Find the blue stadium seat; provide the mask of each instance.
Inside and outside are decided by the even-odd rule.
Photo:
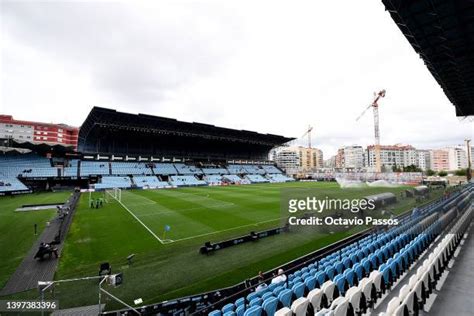
[[[304,282],[306,287],[306,293],[310,291],[315,288],[316,284],[317,281],[315,276],[310,276],[306,278]]]
[[[347,288],[347,283],[345,278],[344,275],[340,274],[339,274],[334,277],[334,283],[335,283],[340,294],[343,296]]]
[[[248,302],[250,302],[254,299],[259,297],[258,293],[254,292],[250,293],[249,293],[246,298]]]
[[[335,274],[335,270],[334,267],[330,266],[325,269],[325,271],[324,271],[328,278],[332,280],[333,279]]]
[[[361,260],[359,260],[357,255],[355,254],[351,254],[350,257],[349,257],[353,265],[359,262]]]
[[[242,298],[238,298],[235,302],[234,305],[238,307],[242,305],[245,305],[245,298],[241,297]]]
[[[353,267],[352,266],[351,260],[347,257],[343,259],[343,264],[345,268],[345,269]]]
[[[304,294],[305,288],[305,284],[303,282],[299,282],[295,284],[291,289],[293,292],[295,298],[299,298],[303,296]]]
[[[326,273],[324,271],[320,271],[315,275],[317,280],[318,285],[316,286],[320,287],[327,279]]]
[[[354,272],[355,272],[359,281],[366,275],[364,271],[364,268],[359,264],[361,263],[356,263],[353,267]]]
[[[343,274],[350,288],[351,287],[355,285],[356,285],[357,281],[355,273],[351,268],[347,269],[346,269]]]
[[[273,290],[273,292],[274,296],[278,297],[279,293],[285,289],[285,287],[283,286],[279,286]]]
[[[224,305],[222,309],[221,308],[222,312],[222,313],[226,313],[230,311],[234,311],[235,306],[233,305],[235,304],[230,303],[225,305]]]
[[[262,302],[263,302],[262,298],[258,297],[256,298],[254,298],[250,301],[249,306],[261,306]]]
[[[360,263],[362,267],[363,267],[366,274],[366,275],[370,273],[372,269],[371,268],[371,264],[369,260],[367,259],[369,258],[364,258]]]
[[[281,291],[278,296],[278,300],[279,300],[283,307],[290,307],[292,296],[292,291],[288,289],[284,289],[286,290]]]
[[[244,305],[246,304],[237,306],[236,310],[235,313],[236,311],[236,316],[243,316],[245,312],[246,306]]]
[[[272,296],[263,301],[262,307],[264,311],[267,316],[273,316],[275,313],[278,306],[278,299]]]
[[[344,266],[342,262],[338,261],[333,265],[335,269],[337,274],[339,274],[343,272],[344,268]]]
[[[246,316],[261,316],[262,312],[262,307],[260,306],[253,306],[251,307],[250,307],[245,311],[243,315]]]

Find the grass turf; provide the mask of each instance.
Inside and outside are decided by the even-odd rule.
[[[366,195],[390,191],[398,194],[404,187],[386,188],[340,189],[336,183],[285,183],[241,186],[184,188],[165,190],[144,190],[122,191],[122,205],[115,200],[98,209],[89,209],[88,204],[88,194],[83,194],[65,244],[56,279],[95,275],[101,262],[107,261],[112,264],[113,272],[123,271],[125,280],[122,286],[110,290],[130,304],[134,299],[141,297],[146,304],[232,285],[256,274],[261,270],[265,271],[308,253],[351,234],[355,230],[329,234],[318,234],[288,233],[263,239],[255,243],[241,245],[221,250],[210,256],[198,255],[198,248],[206,241],[217,241],[264,229],[278,226],[280,214],[280,193],[283,188],[313,188],[321,195],[329,195],[336,198],[359,198]],[[62,307],[93,304],[97,301],[97,285],[95,281],[86,281],[73,284],[63,284],[54,291]],[[402,199],[395,207],[394,212],[399,213],[416,205],[414,199]],[[125,258],[132,253],[136,254],[133,265],[127,267]],[[163,237],[164,225],[171,225],[171,230]],[[153,234],[134,218],[125,208],[134,214]],[[170,239],[175,242],[162,244],[158,239]],[[120,308],[115,304],[109,302],[109,308]]]
[[[10,276],[15,270],[31,247],[33,243],[38,237],[44,228],[47,221],[51,220],[56,212],[53,210],[41,210],[35,211],[15,212],[16,209],[26,204],[35,204],[63,202],[69,197],[70,192],[62,192],[58,193],[48,193],[0,197],[0,230],[1,234],[0,241],[0,247],[2,255],[0,270],[0,289],[4,286]],[[34,224],[38,224],[38,235],[34,236]]]

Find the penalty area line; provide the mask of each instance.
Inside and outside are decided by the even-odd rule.
[[[162,240],[148,227],[124,204],[119,200],[114,198],[123,208],[139,222],[150,234],[162,244],[169,243],[169,241],[167,242],[165,242]]]
[[[273,219],[259,222],[252,224],[244,225],[227,229],[218,231],[211,232],[193,236],[183,238],[179,239],[172,240],[172,242],[176,242],[188,240],[196,238],[198,238],[210,235],[218,234],[224,232],[238,229],[246,227],[258,226],[260,224],[281,220],[281,218],[276,218],[278,219]]]

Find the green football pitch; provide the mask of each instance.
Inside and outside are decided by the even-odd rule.
[[[141,298],[147,304],[233,285],[262,271],[266,271],[352,234],[354,230],[328,234],[308,234],[291,232],[220,250],[209,256],[199,254],[198,249],[207,241],[219,241],[249,233],[280,226],[280,199],[283,188],[313,188],[317,194],[346,199],[359,198],[367,195],[390,191],[398,195],[407,187],[340,189],[337,183],[309,182],[290,183],[215,187],[201,187],[153,190],[121,190],[121,200],[117,201],[108,194],[107,201],[100,209],[89,208],[89,193],[83,193],[76,213],[68,234],[55,278],[64,279],[97,275],[100,262],[111,262],[113,272],[124,272],[124,284],[110,291],[131,305],[136,298]],[[36,220],[44,221],[54,215],[49,211],[39,211],[17,214],[13,210],[21,204],[40,203],[41,199],[57,200],[61,194],[44,193],[10,199],[6,197],[0,199],[1,207],[0,216],[9,218],[10,224],[19,223],[26,227]],[[97,300],[97,284],[94,280],[60,284],[53,292],[61,307],[96,304]],[[8,278],[35,238],[30,235],[21,248],[15,250],[15,258],[6,269],[0,269],[0,287]],[[413,198],[400,198],[391,211],[400,213],[417,205]],[[2,229],[0,244],[8,249],[13,247],[16,236],[4,233],[1,225]],[[23,298],[38,296],[36,290],[14,296]],[[122,307],[109,300],[108,309]],[[128,265],[126,257],[135,254],[132,265]],[[92,193],[92,198],[100,198],[104,193]],[[165,233],[165,225],[171,228]],[[13,219],[22,216],[21,220]]]

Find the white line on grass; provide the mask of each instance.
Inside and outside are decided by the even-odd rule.
[[[150,234],[162,244],[164,244],[164,242],[149,228],[126,206],[119,200],[114,197],[109,193],[108,194],[110,195],[126,210],[145,228]]]
[[[253,226],[257,226],[264,223],[271,222],[279,220],[281,220],[281,218],[276,218],[278,219],[273,219],[265,221],[258,222],[253,224],[244,225],[227,229],[198,235],[177,239],[172,240],[172,242],[177,242],[192,239],[206,236],[220,233],[228,231],[235,230],[241,228]]]

